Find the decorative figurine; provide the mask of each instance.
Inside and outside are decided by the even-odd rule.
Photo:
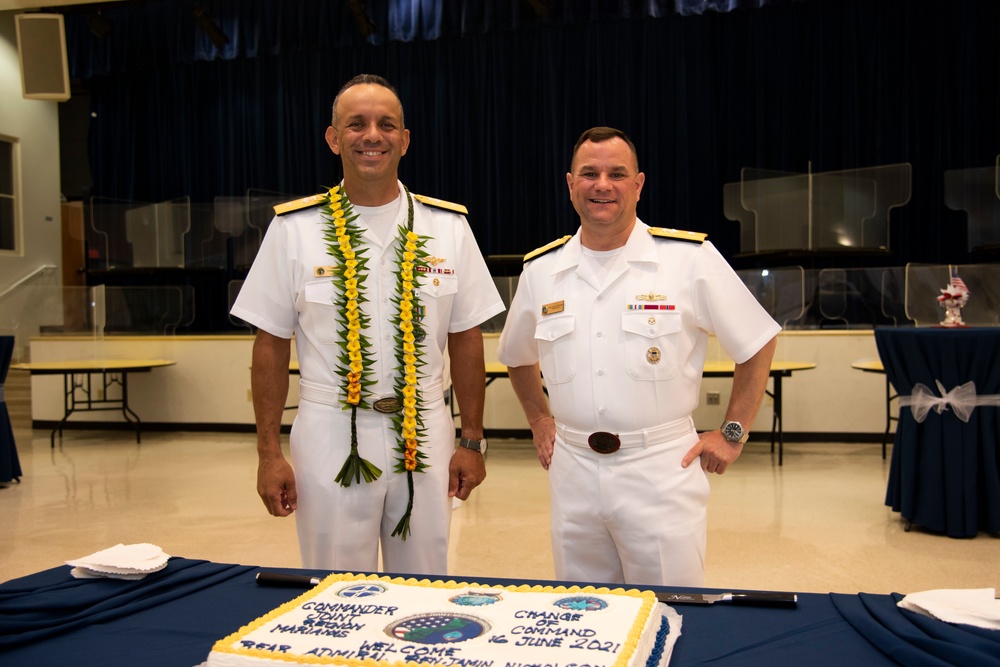
[[[950,283],[948,287],[941,289],[941,295],[937,297],[938,302],[945,310],[945,318],[940,324],[945,327],[962,327],[966,326],[961,316],[961,309],[968,301],[970,293],[964,282],[958,275],[957,270],[949,265],[950,275]]]

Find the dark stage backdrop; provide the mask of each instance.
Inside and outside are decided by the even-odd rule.
[[[239,195],[252,188],[306,195],[339,181],[339,165],[322,140],[334,95],[343,82],[360,71],[383,74],[399,88],[412,138],[400,175],[413,191],[465,203],[484,254],[520,254],[577,228],[564,183],[572,146],[583,129],[600,124],[623,128],[635,141],[647,180],[638,213],[649,224],[703,231],[737,264],[752,265],[738,255],[738,225],[723,216],[723,184],[739,180],[741,168],[821,172],[904,162],[913,166],[912,200],[891,214],[890,253],[873,259],[835,258],[838,265],[968,262],[964,214],[944,207],[944,170],[994,165],[1000,149],[1000,1],[956,0],[928,3],[907,0],[808,0],[777,2],[713,2],[680,15],[673,2],[423,0],[419,2],[300,0],[221,0],[200,2],[201,28],[188,1],[106,4],[100,13],[111,31],[93,30],[95,7],[65,8],[72,76],[90,101],[89,147],[92,195],[145,201]],[[372,33],[362,38],[356,8],[366,9]],[[213,44],[206,18],[228,38]]]

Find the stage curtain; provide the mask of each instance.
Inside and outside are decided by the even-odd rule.
[[[339,165],[323,140],[333,97],[342,83],[360,71],[383,74],[398,87],[413,140],[400,173],[412,191],[464,203],[484,253],[519,255],[578,227],[564,183],[572,145],[582,131],[597,124],[620,127],[634,139],[647,180],[638,210],[649,224],[707,232],[728,258],[739,254],[739,226],[723,217],[722,188],[750,168],[806,173],[910,162],[913,166],[912,201],[892,213],[889,252],[876,265],[967,261],[963,213],[949,210],[942,199],[944,170],[994,165],[1000,149],[1000,93],[996,36],[1000,23],[1000,4],[993,0],[917,3],[907,0],[820,0],[775,2],[510,0],[502,2],[420,0],[401,5],[363,2],[375,31],[363,37],[349,3],[314,0],[218,0],[202,3],[229,41],[220,48],[193,22],[190,2],[121,3],[101,10],[114,27],[102,38],[92,33],[85,19],[93,9],[65,7],[72,74],[89,99],[92,195],[156,202],[186,195],[199,202],[258,188],[304,196],[339,181]]]

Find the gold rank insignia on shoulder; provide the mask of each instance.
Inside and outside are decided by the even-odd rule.
[[[413,194],[413,198],[426,205],[466,215],[468,215],[468,209],[463,205],[423,195]]]
[[[327,195],[324,194],[317,194],[273,206],[276,215],[282,215],[314,206],[322,203]]]
[[[652,227],[648,231],[653,237],[670,239],[701,244],[707,239],[707,234],[699,232],[694,232],[670,228]]]
[[[572,235],[567,235],[550,243],[534,250],[526,254],[523,259],[524,263],[541,256],[567,243],[572,237]]]

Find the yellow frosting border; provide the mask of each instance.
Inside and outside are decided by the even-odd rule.
[[[285,603],[215,643],[212,650],[219,653],[227,653],[295,664],[317,664],[340,665],[351,667],[375,667],[393,665],[428,667],[426,663],[407,662],[403,663],[390,663],[368,659],[360,660],[356,658],[304,656],[286,656],[259,649],[246,649],[232,646],[245,635],[317,596],[332,585],[352,581],[381,581],[395,584],[440,589],[479,588],[499,589],[511,592],[568,593],[580,593],[623,596],[643,598],[643,602],[631,629],[623,643],[624,650],[620,654],[612,667],[625,667],[635,652],[652,608],[657,602],[654,592],[630,588],[563,585],[553,586],[532,584],[508,585],[497,585],[466,582],[436,580],[349,573],[334,573],[326,577],[311,590]]]

